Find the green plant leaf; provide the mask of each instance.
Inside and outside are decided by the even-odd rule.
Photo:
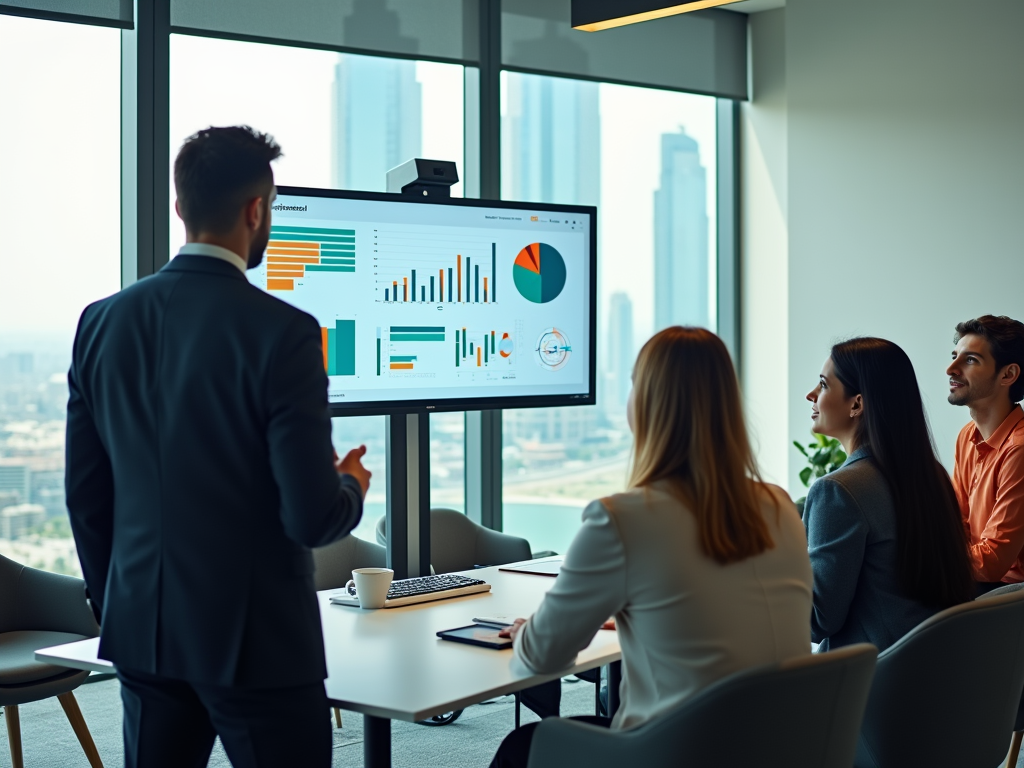
[[[813,471],[811,467],[804,467],[799,474],[800,479],[805,487],[809,487],[810,481]]]
[[[793,441],[793,444],[796,448],[803,456],[808,457],[808,454],[805,448],[797,441]]]

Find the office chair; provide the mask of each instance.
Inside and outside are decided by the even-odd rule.
[[[857,768],[883,768],[925,765],[935,768],[991,768],[1006,757],[1006,733],[1013,732],[1024,686],[1024,595],[1020,589],[998,594],[1000,589],[981,598],[940,612],[925,621],[879,655],[854,763]]]
[[[616,768],[633,765],[648,768],[675,768],[680,765],[704,766],[749,763],[768,768],[849,768],[854,757],[861,720],[870,689],[877,651],[873,645],[857,644],[824,654],[810,654],[779,663],[738,672],[709,686],[673,710],[638,727],[620,732],[561,718],[541,720],[532,740],[528,768]]]
[[[1022,739],[1024,735],[1024,696],[1023,694],[1017,710],[1010,747],[1005,764],[1005,768],[1013,768],[1017,765]],[[1024,583],[1018,583],[998,588],[977,598],[977,600],[984,600],[1006,594],[1011,594],[1024,589]]]
[[[357,568],[386,567],[386,549],[376,544],[365,541],[353,535],[348,535],[328,545],[311,550],[315,566],[314,583],[316,591],[342,588],[352,577],[352,571]],[[342,714],[339,708],[333,707],[336,728],[343,728]]]
[[[439,574],[470,570],[477,566],[501,565],[532,559],[530,543],[524,539],[488,529],[473,521],[464,514],[451,509],[435,508],[430,511],[431,564],[435,572]],[[386,517],[381,517],[376,526],[376,535],[378,543],[385,547],[387,538]]]
[[[73,728],[92,768],[102,768],[102,762],[73,692],[89,675],[88,671],[73,670],[35,660],[34,654],[37,649],[85,639],[99,635],[99,628],[87,603],[84,580],[26,567],[0,555],[0,704],[4,709],[12,759],[14,768],[23,768],[19,705],[56,696]]]

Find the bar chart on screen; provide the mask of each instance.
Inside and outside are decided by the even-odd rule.
[[[444,326],[404,326],[377,326],[377,375],[400,379],[415,378],[432,378],[436,376],[446,357],[444,350],[447,333]]]
[[[356,272],[356,233],[354,229],[299,226],[283,224],[272,226],[265,257],[266,285],[268,291],[293,291],[308,279]]]
[[[492,305],[498,302],[497,283],[499,279],[497,263],[497,244],[486,239],[465,236],[453,237],[432,227],[411,228],[374,228],[370,245],[375,283],[375,301],[387,303],[435,304],[471,304]]]
[[[356,372],[356,320],[342,319],[337,319],[333,328],[321,327],[321,340],[325,370],[329,376],[354,376]]]

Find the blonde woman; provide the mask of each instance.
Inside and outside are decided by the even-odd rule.
[[[511,628],[516,656],[536,673],[552,673],[567,668],[610,616],[615,616],[622,652],[621,705],[613,720],[586,717],[586,721],[622,730],[635,727],[670,710],[711,683],[741,669],[809,654],[812,576],[803,526],[794,506],[783,490],[760,481],[743,418],[738,384],[728,352],[719,337],[703,329],[671,327],[650,338],[638,355],[627,413],[634,436],[634,452],[627,492],[592,502],[583,512],[583,525],[566,554],[560,574],[535,615]],[[506,738],[493,761],[492,767],[526,766],[534,724],[517,729]]]

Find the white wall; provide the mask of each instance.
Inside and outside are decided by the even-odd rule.
[[[754,99],[744,112],[745,328],[753,328],[746,340],[744,383],[762,443],[761,461],[775,473],[785,451],[790,490],[797,493],[799,461],[788,442],[808,435],[808,407],[804,400],[833,341],[859,334],[881,335],[901,345],[914,362],[941,456],[950,466],[955,435],[970,414],[946,404],[946,369],[955,322],[987,312],[1024,318],[1024,4],[1019,0],[856,0],[788,0],[786,9],[751,16]],[[757,94],[758,71],[778,71],[781,56],[785,96]],[[783,281],[788,302],[785,343],[771,340],[780,314],[776,299]],[[787,380],[785,404],[774,395],[783,371]],[[767,214],[775,204],[782,211],[783,223]],[[770,138],[781,122],[785,141]],[[781,165],[783,180],[766,183]],[[780,31],[771,13],[785,17]],[[779,426],[782,409],[789,429]]]
[[[786,486],[788,482],[790,451],[786,450],[788,429],[788,311],[788,237],[786,219],[786,150],[785,15],[783,9],[750,15],[749,61],[758,65],[750,70],[752,100],[742,105],[740,126],[741,156],[741,270],[742,321],[741,370],[757,372],[756,377],[745,376],[744,388],[747,416],[761,468],[767,480]]]

